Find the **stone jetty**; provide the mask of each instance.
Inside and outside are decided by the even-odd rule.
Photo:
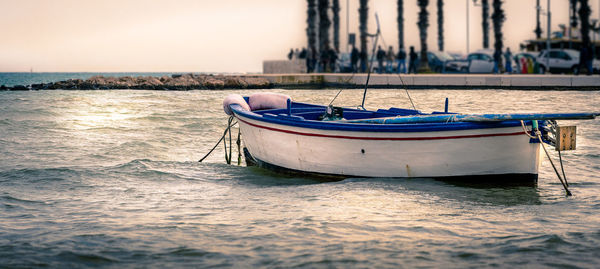
[[[63,81],[28,85],[17,85],[10,87],[4,85],[0,86],[0,90],[11,90],[15,91],[22,90],[95,90],[122,89],[164,90],[181,90],[212,89],[263,89],[271,87],[271,83],[265,78],[254,76],[216,75],[184,74],[173,74],[175,75],[158,77],[149,76],[131,77],[133,76],[113,77],[95,76],[85,80],[79,79],[71,79]]]
[[[56,89],[69,90],[139,89],[148,90],[187,90],[208,89],[212,90],[231,89],[267,89],[271,88],[294,89],[358,88],[363,88],[367,79],[367,74],[340,74],[336,73],[318,74],[296,73],[298,74],[261,74],[227,75],[175,74],[170,76],[154,77],[150,76],[142,77],[110,77],[96,76],[85,80],[77,79],[48,83],[27,85],[18,85],[10,87],[0,86],[0,90],[52,90]],[[405,89],[486,89],[541,90],[600,90],[600,75],[589,76],[561,75],[473,74],[371,74],[369,78],[369,88]]]

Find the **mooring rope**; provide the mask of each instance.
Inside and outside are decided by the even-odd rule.
[[[227,164],[231,164],[232,152],[232,140],[231,129],[232,128],[228,127],[229,144],[229,157],[227,159]],[[230,117],[228,126],[230,126],[233,119],[233,117]],[[225,151],[227,151],[227,147],[226,146]],[[226,155],[227,157],[227,154]]]
[[[238,152],[238,162],[237,164],[238,166],[241,165],[241,161],[242,157],[241,152],[241,130],[242,129],[238,128],[238,136],[236,141]]]
[[[530,135],[526,129],[526,128],[523,121],[521,121],[521,124],[526,135],[531,138],[534,139],[539,139],[539,143],[540,143],[558,178],[562,185],[565,190],[567,196],[572,196],[572,194],[569,190],[568,188],[568,184],[564,183],[566,182],[566,177],[565,180],[564,182],[563,179],[558,171],[547,150],[542,139],[540,130],[537,126],[537,122],[535,121],[534,121],[532,126],[532,130],[535,134],[535,136]],[[562,158],[561,160],[561,168],[562,166]],[[564,169],[563,172],[564,174]]]
[[[561,150],[557,150],[558,152],[559,157],[559,161],[563,178],[566,186],[569,186],[569,184],[567,180],[566,174],[564,170],[564,166],[563,164]],[[521,125],[526,135],[532,139],[538,139],[538,137],[530,135],[528,130],[526,128],[523,121],[521,119]],[[558,126],[555,120],[552,120],[551,123],[555,129],[558,127]],[[551,162],[553,161],[551,160],[550,160]]]
[[[567,196],[572,196],[572,195],[567,186],[564,182],[552,160],[541,139],[541,135],[538,130],[536,133],[544,151],[550,162],[557,176],[564,188]]]
[[[525,134],[526,135],[530,138],[532,139],[536,139],[537,137],[530,135],[528,130],[527,130],[523,120],[520,120],[521,124],[522,127]]]
[[[231,127],[235,126],[237,123],[237,121],[232,123],[231,123],[233,119],[233,116],[231,116],[228,121],[228,125],[223,134],[221,137],[210,151],[203,157],[198,161],[201,162],[209,156],[216,148],[226,136]]]
[[[564,169],[562,158],[561,150],[559,148],[558,152],[561,168],[561,169],[563,176],[564,179],[567,186],[569,186]],[[558,128],[558,125],[556,121],[555,120],[551,120],[551,123],[555,130],[559,129]],[[557,137],[556,139],[558,139]]]

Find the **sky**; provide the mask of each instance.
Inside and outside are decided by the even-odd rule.
[[[306,47],[306,0],[84,0],[0,0],[0,72],[120,72],[231,72],[250,73],[261,72],[263,60],[285,59],[289,49]],[[472,0],[446,0],[444,8],[445,47],[448,52],[466,53],[467,2],[469,6],[469,26],[470,52],[482,48],[481,7],[475,6]],[[520,42],[534,37],[536,0],[504,0],[504,7],[507,19],[504,24],[504,43],[514,51],[518,51]],[[397,48],[396,0],[370,0],[369,5],[369,32],[376,32],[374,13],[379,15],[383,39],[382,45],[393,45]],[[419,49],[416,0],[404,0],[405,44]],[[358,33],[358,0],[341,0],[341,43],[346,44],[346,14],[348,9],[348,28],[350,33]],[[558,31],[558,25],[568,23],[568,0],[552,0],[551,5],[552,31]],[[430,25],[428,29],[428,48],[437,51],[437,33],[436,0],[431,0],[428,9],[430,16]],[[600,0],[590,0],[593,18],[598,18]],[[541,19],[545,36],[547,19],[544,15]],[[541,0],[542,9],[547,10],[547,0]],[[490,27],[490,43],[494,42]]]

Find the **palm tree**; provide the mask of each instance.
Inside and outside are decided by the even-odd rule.
[[[568,32],[569,38],[569,48],[572,48],[572,28],[576,28],[578,24],[577,19],[577,11],[576,13],[577,8],[577,4],[578,0],[570,0],[570,21],[569,34]]]
[[[482,20],[483,40],[483,48],[487,49],[488,47],[489,49],[489,5],[488,0],[482,0]]]
[[[317,46],[316,41],[316,34],[315,29],[316,19],[315,0],[307,0],[308,7],[307,14],[307,26],[306,30],[307,34],[308,47],[307,64],[307,71],[309,72],[313,71],[314,65],[311,58],[312,54],[316,52],[315,51]]]
[[[359,25],[361,52],[360,54],[361,58],[361,68],[362,72],[365,72],[368,65],[367,62],[368,55],[367,48],[367,31],[368,9],[368,0],[360,0],[360,5],[358,10],[359,12]]]
[[[399,48],[404,48],[404,31],[403,33],[404,27],[403,8],[403,0],[398,0],[397,3],[397,9],[398,17],[397,15],[398,32],[398,36]]]
[[[438,47],[440,51],[444,51],[444,44],[443,25],[444,22],[443,17],[443,0],[437,0],[437,6],[438,26]]]
[[[318,0],[317,5],[318,3],[318,19],[319,47],[320,53],[325,46],[329,44],[329,28],[331,25],[331,21],[330,21],[328,12],[329,6],[329,0]]]
[[[578,13],[580,19],[581,25],[581,39],[582,41],[580,53],[580,61],[584,66],[579,67],[580,70],[584,68],[588,71],[588,75],[592,74],[591,66],[591,62],[593,58],[594,50],[595,50],[591,45],[589,31],[590,33],[590,23],[589,19],[591,11],[590,9],[588,0],[579,0],[580,6]]]
[[[327,57],[323,57],[327,51],[329,47],[329,28],[331,24],[328,14],[329,4],[329,0],[318,0],[319,22],[319,54],[321,55],[320,60],[322,60],[320,64],[323,66],[323,71],[327,68],[326,63],[323,59]]]
[[[577,8],[577,4],[578,0],[569,0],[570,2],[571,9],[570,20],[571,27],[575,28],[578,25],[576,12]]]
[[[338,53],[339,51],[339,31],[340,23],[339,10],[340,12],[339,0],[332,0],[333,21],[333,40],[334,48]]]
[[[589,19],[591,11],[590,9],[588,0],[579,0],[580,2],[580,7],[578,13],[581,23],[581,32],[582,46],[587,48],[590,44],[590,37],[589,33],[590,29],[590,24]]]
[[[536,35],[536,39],[540,39],[541,37],[542,32],[540,24],[540,11],[541,11],[539,7],[540,7],[540,0],[536,0],[536,27],[534,31],[534,32]],[[573,1],[577,1],[575,0],[570,0]]]
[[[427,58],[428,60],[427,53],[427,29],[429,25],[428,20],[428,16],[427,7],[429,3],[429,0],[417,0],[418,5],[420,9],[418,18],[418,22],[417,24],[419,28],[421,48],[420,54],[419,69],[418,67],[419,72],[425,72],[430,71],[429,68]]]
[[[494,58],[498,65],[502,66],[501,60],[500,58],[502,54],[503,46],[503,40],[502,25],[505,19],[504,12],[502,8],[502,0],[493,0],[493,12],[491,17],[493,22],[494,38],[495,38],[494,47]]]

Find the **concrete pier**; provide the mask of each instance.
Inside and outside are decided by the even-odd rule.
[[[421,89],[511,89],[544,90],[600,90],[600,76],[596,75],[591,76],[559,75],[553,75],[485,74],[372,74],[369,80],[369,88],[398,88]],[[368,74],[310,73],[312,74],[300,73],[296,74],[260,74],[243,76],[264,78],[269,81],[272,87],[279,88],[359,88],[364,87]]]

